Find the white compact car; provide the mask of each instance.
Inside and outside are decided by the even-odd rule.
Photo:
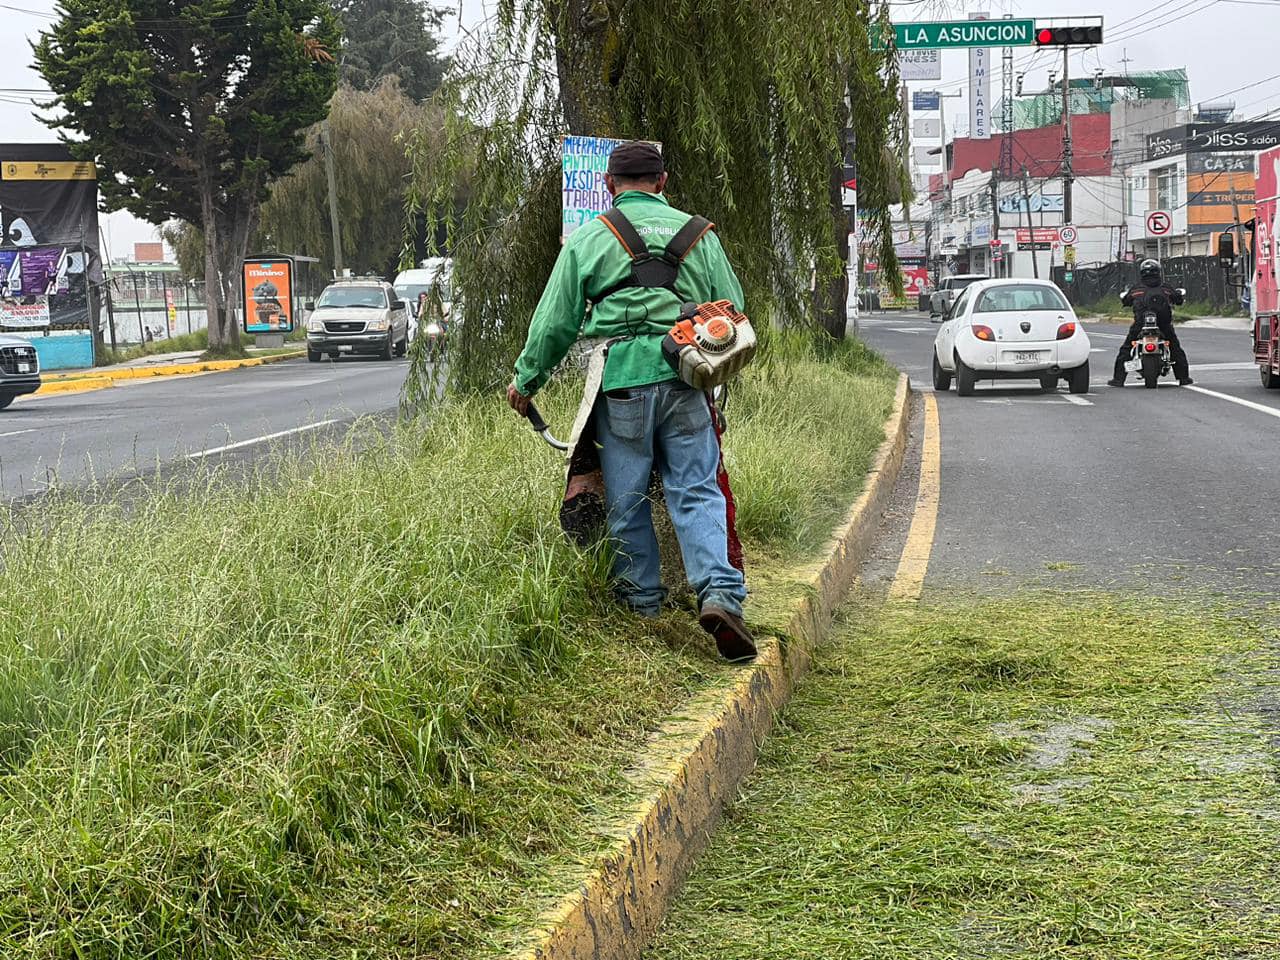
[[[994,279],[974,283],[964,289],[947,314],[935,340],[932,366],[934,390],[947,391],[954,377],[958,396],[971,395],[978,380],[1037,379],[1044,390],[1054,390],[1060,380],[1065,380],[1072,394],[1088,393],[1090,342],[1068,301],[1054,283],[1045,280],[1023,279]]]

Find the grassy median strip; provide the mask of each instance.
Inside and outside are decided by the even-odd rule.
[[[1277,751],[1280,663],[1273,632],[1182,604],[1026,595],[1005,601],[847,611],[848,624],[805,680],[739,801],[691,879],[648,957],[652,959],[887,958],[1257,958],[1274,956],[1280,947]]]
[[[587,829],[625,790],[623,774],[651,732],[695,690],[731,675],[682,612],[651,625],[622,615],[607,599],[604,558],[569,548],[555,523],[562,479],[560,460],[494,399],[442,404],[428,420],[385,435],[371,427],[338,444],[283,451],[253,476],[213,469],[202,482],[165,485],[123,507],[54,497],[0,521],[0,950],[5,957],[357,957],[482,955],[533,920],[557,873],[604,843]],[[822,359],[793,348],[746,378],[733,397],[729,445],[751,550],[789,556],[817,543],[859,486],[892,400],[894,376],[876,359],[848,346]],[[566,387],[543,398],[555,423],[567,422],[575,400]],[[781,491],[802,500],[783,514],[758,504]]]

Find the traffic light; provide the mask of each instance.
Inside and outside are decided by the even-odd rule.
[[[1102,43],[1102,25],[1093,26],[1049,27],[1038,27],[1036,34],[1036,42],[1038,46],[1098,45]]]

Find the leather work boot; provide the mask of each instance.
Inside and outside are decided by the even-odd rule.
[[[714,637],[720,655],[726,660],[733,663],[747,662],[755,658],[757,651],[754,640],[741,617],[713,604],[704,604],[701,610],[699,620],[701,627]]]

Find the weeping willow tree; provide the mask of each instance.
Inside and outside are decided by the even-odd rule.
[[[869,46],[868,31],[885,29],[887,8],[859,0],[675,0],[662,4],[625,0],[502,0],[490,31],[460,47],[440,95],[446,118],[444,145],[427,130],[408,139],[413,170],[408,203],[411,224],[423,217],[454,259],[454,285],[464,302],[465,321],[450,345],[449,377],[455,389],[487,391],[506,383],[534,307],[560,248],[561,136],[568,133],[661,141],[671,175],[667,194],[676,206],[713,218],[740,278],[755,326],[809,324],[826,335],[843,336],[848,219],[839,202],[846,141],[852,144],[863,208],[875,213],[861,225],[891,275],[897,275],[887,208],[910,195],[899,149],[904,135],[893,59]],[[406,390],[411,404],[436,388],[424,358],[418,357]],[[456,183],[469,177],[468,204],[456,205]]]

